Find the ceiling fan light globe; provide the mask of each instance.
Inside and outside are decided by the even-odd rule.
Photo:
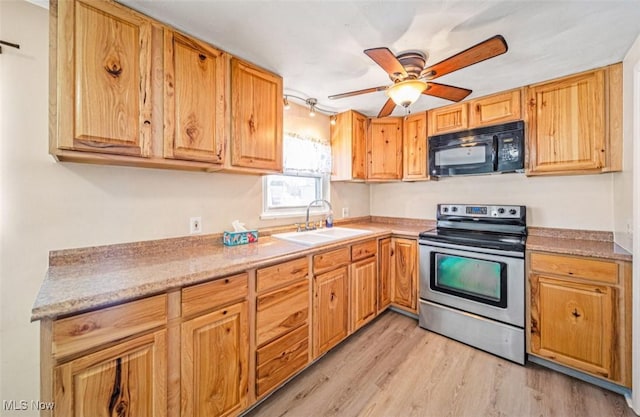
[[[399,82],[389,87],[386,92],[389,98],[391,98],[395,104],[406,108],[418,100],[423,91],[427,89],[427,85],[424,81],[413,79]]]

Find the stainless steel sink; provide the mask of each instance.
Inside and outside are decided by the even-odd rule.
[[[359,229],[354,229],[342,227],[335,227],[331,228],[321,229],[301,232],[293,232],[281,233],[272,235],[273,237],[284,240],[308,246],[314,246],[351,238],[372,233],[371,231]]]

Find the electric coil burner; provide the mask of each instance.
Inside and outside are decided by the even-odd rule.
[[[420,285],[419,323],[422,327],[521,364],[525,363],[524,309],[525,303],[525,288],[524,257],[526,238],[526,206],[494,205],[438,204],[437,228],[420,234]]]

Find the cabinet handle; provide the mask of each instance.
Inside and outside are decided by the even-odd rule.
[[[333,301],[335,298],[335,293],[332,292],[330,295],[330,301]]]
[[[571,314],[576,318],[579,318],[581,315],[577,310],[575,307],[574,310]]]

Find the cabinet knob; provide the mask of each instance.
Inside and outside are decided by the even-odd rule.
[[[576,318],[578,318],[582,315],[578,312],[577,308],[574,308],[574,310],[571,314]]]

